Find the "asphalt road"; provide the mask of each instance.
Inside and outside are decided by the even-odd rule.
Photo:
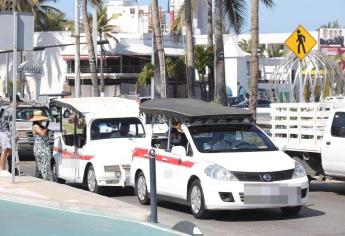
[[[345,182],[312,182],[310,189],[311,191],[310,200],[308,205],[304,207],[298,217],[287,218],[282,215],[279,209],[252,210],[230,211],[218,212],[212,215],[210,219],[206,220],[197,220],[189,213],[189,208],[181,205],[164,202],[159,202],[158,215],[159,222],[167,225],[172,226],[181,221],[190,221],[197,225],[205,235],[213,236],[222,235],[220,236],[231,235],[345,235]],[[139,204],[131,189],[106,189],[104,195],[132,204],[140,205]],[[33,175],[34,171],[34,163],[30,161],[21,162],[21,168],[24,173],[28,175]],[[141,206],[149,209],[151,206]]]

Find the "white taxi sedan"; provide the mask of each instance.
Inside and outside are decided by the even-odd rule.
[[[156,159],[157,198],[189,205],[193,214],[197,218],[204,218],[210,210],[254,209],[259,208],[280,208],[284,214],[298,214],[302,206],[308,202],[308,179],[305,173],[303,166],[275,147],[267,136],[251,122],[243,122],[215,123],[210,124],[197,122],[184,122],[178,135],[182,136],[177,143],[170,140],[168,146],[163,142],[155,144]],[[131,168],[131,182],[134,186],[139,200],[143,204],[149,204],[150,176],[148,150],[153,147],[141,146],[134,150]],[[188,101],[181,102],[181,106],[188,106]],[[173,109],[175,113],[179,112],[175,104]],[[198,117],[196,113],[189,117]],[[164,109],[169,109],[166,103]],[[212,107],[208,107],[208,112]]]

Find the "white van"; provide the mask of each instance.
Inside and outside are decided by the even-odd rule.
[[[53,151],[52,167],[54,179],[58,182],[70,181],[85,184],[90,192],[99,192],[102,186],[120,186],[124,187],[129,185],[130,176],[130,166],[132,155],[132,151],[136,145],[150,142],[150,139],[146,137],[145,127],[142,119],[139,115],[139,106],[137,102],[122,98],[106,97],[84,97],[82,98],[65,98],[53,100],[55,104],[62,109],[64,107],[70,109],[71,113],[70,118],[65,118],[61,117],[60,132],[56,132]]]
[[[169,121],[170,135],[164,140],[154,140],[153,146],[142,143],[134,150],[131,168],[131,182],[135,188],[138,199],[142,204],[148,204],[150,195],[150,175],[148,151],[154,148],[156,155],[156,167],[157,197],[161,199],[189,205],[193,214],[197,219],[206,217],[208,211],[218,210],[272,208],[280,208],[284,214],[298,214],[302,206],[307,203],[309,195],[309,186],[305,171],[302,165],[278,149],[270,140],[268,136],[251,122],[253,116],[248,110],[232,107],[226,107],[192,99],[157,99],[142,103],[140,107],[141,112],[153,116],[162,115]],[[182,125],[171,128],[172,120]]]

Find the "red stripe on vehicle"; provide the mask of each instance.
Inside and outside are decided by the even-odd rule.
[[[158,154],[157,156],[156,154],[156,160],[161,162],[170,164],[175,165],[191,168],[194,164],[194,162],[186,161],[182,162],[182,161],[176,158]],[[133,152],[133,156],[139,158],[144,158],[148,159],[147,153],[148,155],[148,149],[139,148],[135,148]],[[162,160],[165,159],[167,160]]]
[[[63,151],[61,148],[53,147],[53,150],[57,152],[62,154],[62,158],[65,159],[74,159],[87,160],[87,161],[93,158],[95,156],[89,155],[76,155],[72,152],[67,151]]]

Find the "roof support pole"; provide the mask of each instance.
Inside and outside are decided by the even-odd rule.
[[[172,118],[169,118],[168,125],[169,125],[168,134],[167,150],[168,151],[172,150],[171,149],[171,134],[172,122]]]

